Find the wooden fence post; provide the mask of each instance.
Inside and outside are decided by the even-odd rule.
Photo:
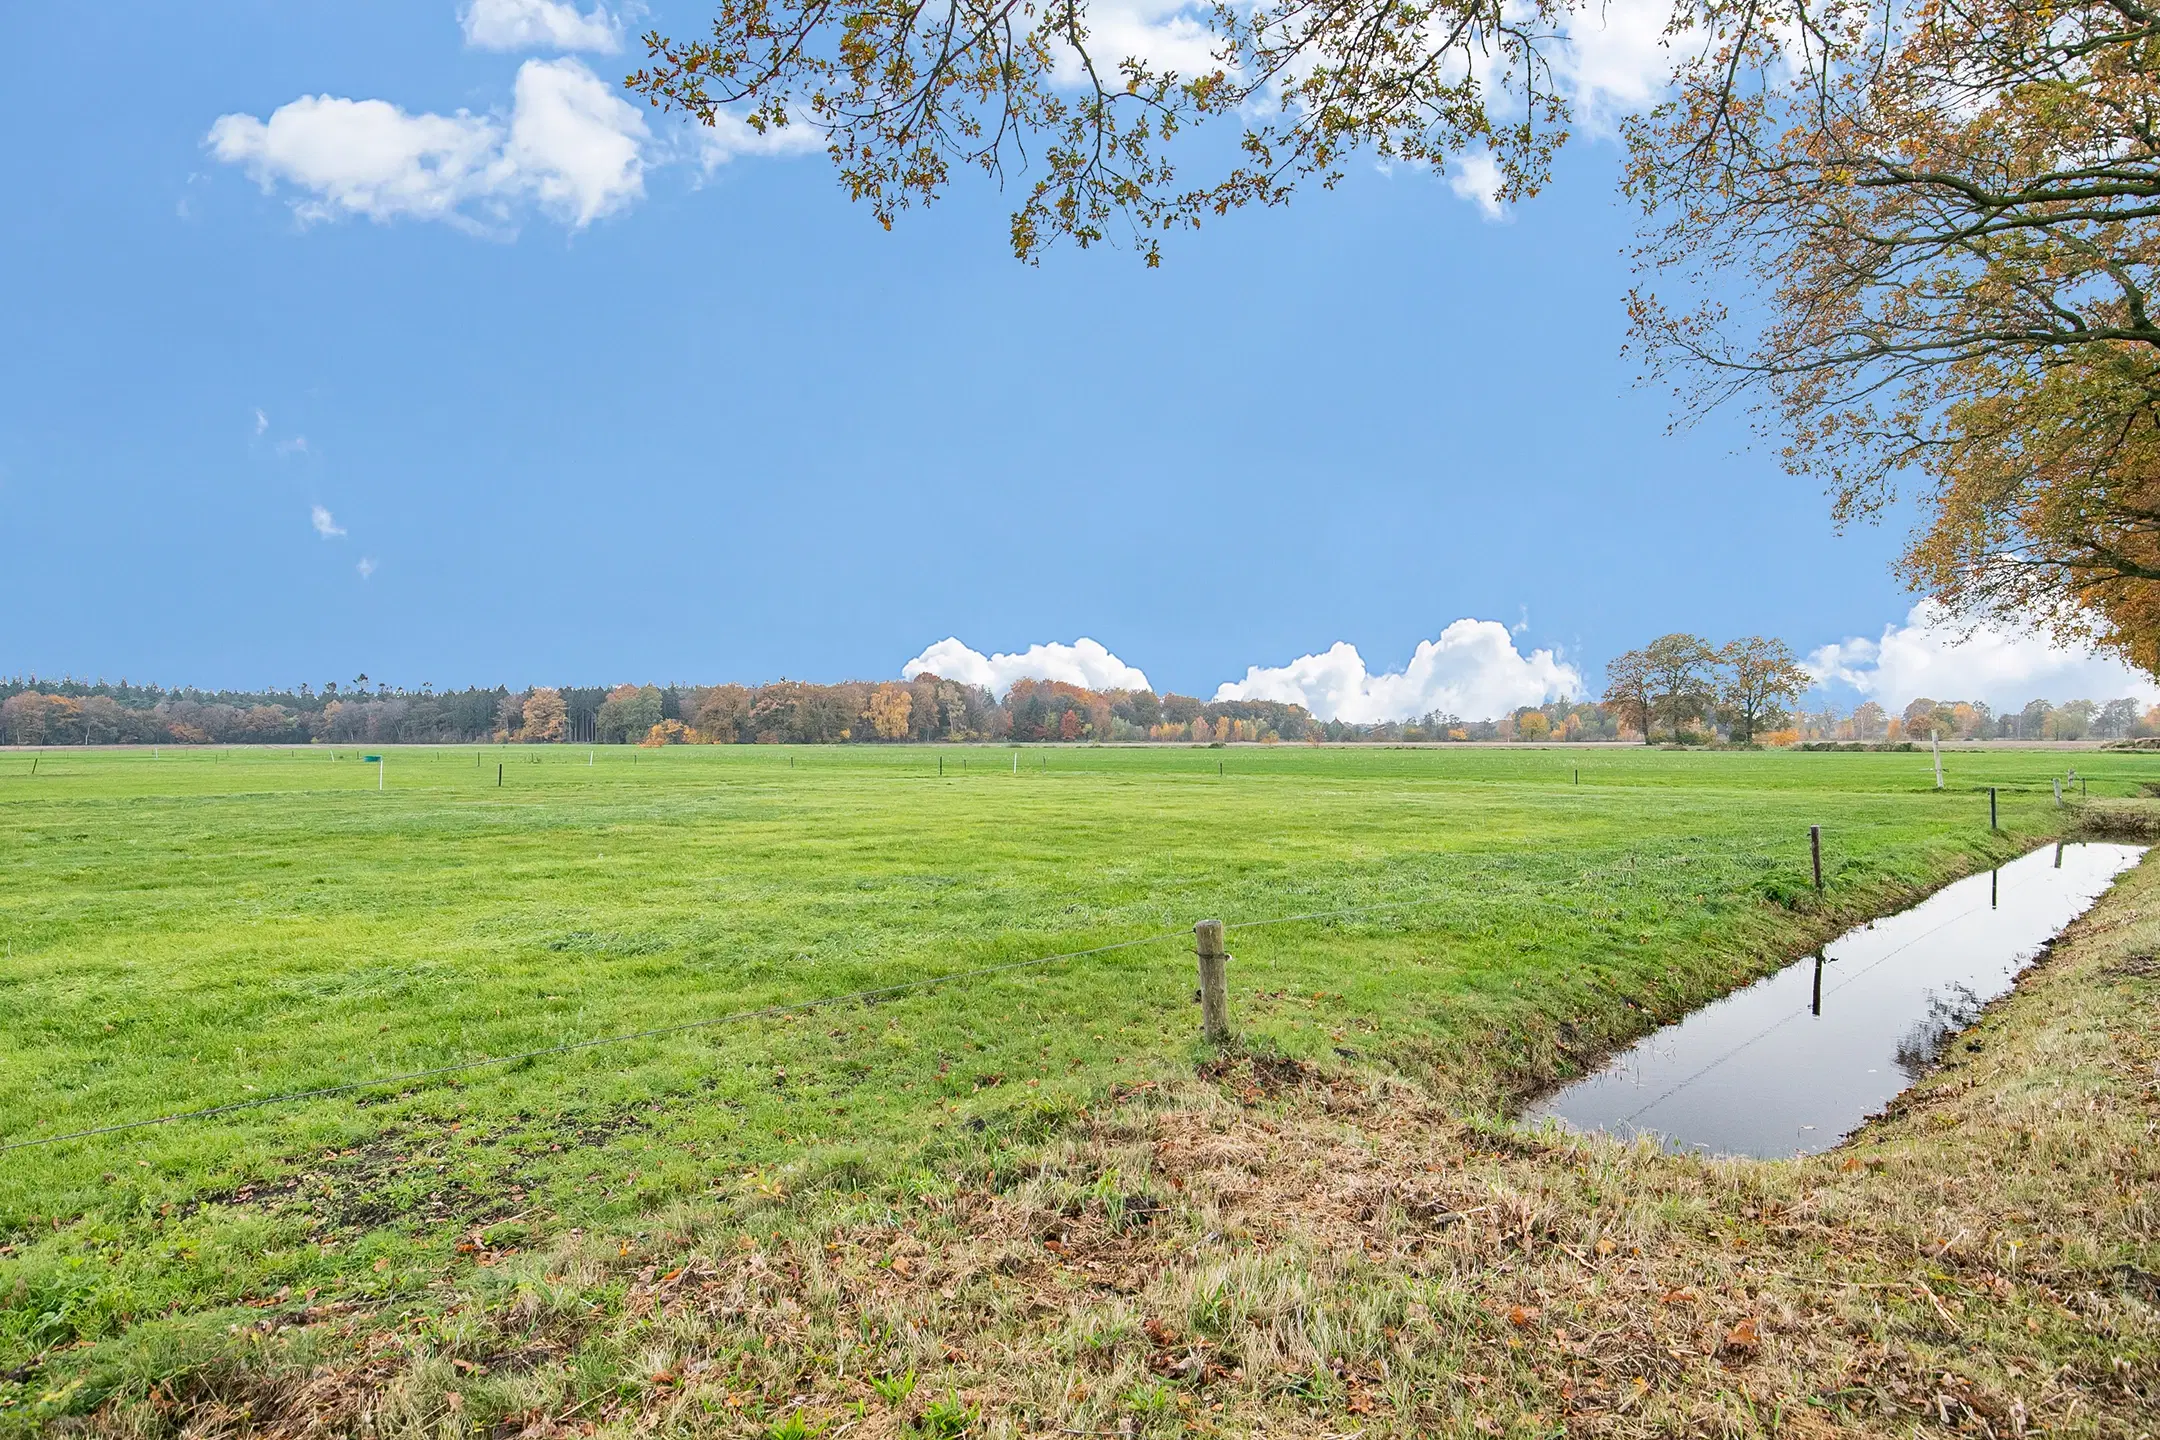
[[[1211,1043],[1220,1044],[1229,1041],[1230,1035],[1225,966],[1228,958],[1223,948],[1223,924],[1216,920],[1204,920],[1195,926],[1197,959],[1202,1009],[1203,1038]]]
[[[1823,885],[1821,850],[1821,826],[1812,824],[1810,831],[1811,855],[1812,859],[1814,886],[1818,892],[1822,891]]]
[[[1990,831],[1999,830],[1997,802],[1997,788],[1992,786],[1989,788],[1990,804]]]

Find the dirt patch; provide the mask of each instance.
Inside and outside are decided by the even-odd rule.
[[[203,1194],[175,1209],[182,1216],[213,1205],[271,1212],[305,1212],[324,1233],[357,1233],[387,1225],[474,1227],[504,1221],[525,1210],[537,1181],[531,1165],[518,1159],[521,1141],[534,1150],[547,1139],[545,1154],[601,1146],[620,1136],[652,1128],[653,1110],[620,1107],[545,1117],[520,1116],[479,1133],[455,1123],[409,1126],[383,1133],[361,1145],[315,1155],[286,1157],[281,1173],[269,1179]]]
[[[1195,1067],[1198,1078],[1223,1086],[1226,1092],[1249,1104],[1278,1097],[1286,1092],[1322,1084],[1322,1073],[1314,1067],[1292,1057],[1270,1054],[1232,1053]]]

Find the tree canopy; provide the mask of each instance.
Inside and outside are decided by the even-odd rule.
[[[1015,255],[1033,261],[1052,243],[1127,239],[1155,264],[1164,234],[1244,206],[1282,204],[1304,180],[1333,185],[1354,152],[1444,167],[1474,148],[1495,164],[1504,198],[1537,190],[1569,116],[1555,76],[1569,0],[1216,0],[1197,9],[1209,60],[1187,71],[1114,48],[1091,25],[1087,0],[721,0],[707,36],[692,39],[646,34],[647,63],[625,82],[656,106],[683,111],[709,126],[745,124],[761,135],[805,125],[823,138],[846,190],[889,227],[899,212],[938,199],[959,171],[976,170],[998,183],[1028,177],[1010,227]],[[1182,174],[1172,146],[1194,123],[1224,118],[1241,130],[1234,157],[1195,178]]]
[[[1747,394],[1784,439],[1787,466],[1826,481],[1840,523],[1880,515],[1904,488],[1921,501],[1921,518],[1901,565],[1908,581],[1972,620],[2042,621],[2069,641],[2098,640],[2148,672],[2160,667],[2160,324],[2151,307],[2160,242],[2160,12],[2136,0],[1956,0],[1873,8],[1840,0],[1678,0],[1674,23],[1689,37],[1671,98],[1631,124],[1629,186],[1649,214],[1632,312],[1638,337],[1695,408]]]
[[[1901,564],[1906,580],[1972,620],[2038,621],[2160,674],[2160,320],[2152,309],[2160,222],[2160,11],[2141,0],[1923,0],[1884,8],[1843,0],[1672,0],[1668,98],[1627,121],[1627,188],[1645,214],[1631,319],[1652,373],[1676,381],[1690,413],[1738,396],[1757,406],[1792,469],[1826,484],[1837,524],[1879,517],[1904,488],[1917,494],[1921,517]],[[1179,69],[1102,39],[1083,0],[722,0],[706,36],[646,35],[647,62],[626,82],[655,105],[763,133],[805,125],[823,138],[845,188],[887,225],[970,170],[1019,189],[1010,242],[1027,261],[1059,241],[1128,240],[1155,264],[1166,234],[1247,205],[1277,206],[1308,181],[1333,186],[1355,153],[1443,168],[1490,157],[1503,199],[1536,193],[1572,119],[1564,86],[1568,21],[1588,0],[1213,0],[1192,13],[1205,61]],[[1235,150],[1180,147],[1180,136],[1205,121],[1236,127]]]

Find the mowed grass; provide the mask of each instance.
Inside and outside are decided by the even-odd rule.
[[[670,1203],[744,1184],[919,1194],[1043,1140],[1107,1095],[1193,1073],[1197,1044],[1189,927],[1204,916],[1232,923],[1232,1015],[1246,1047],[1333,1068],[1392,1070],[1460,1109],[1486,1112],[1866,916],[2059,831],[2050,778],[2072,763],[2109,796],[2160,776],[2160,755],[1950,751],[1942,793],[1925,754],[1751,754],[1605,750],[1053,749],[936,748],[583,750],[387,750],[387,789],[350,749],[0,753],[0,1144],[813,1000],[1066,952],[1148,942],[942,985],[186,1122],[0,1153],[0,1417],[45,1418],[150,1388],[247,1343],[240,1326],[289,1295],[401,1314],[441,1304],[461,1264],[575,1230],[637,1236]],[[1827,895],[1809,881],[1808,825],[1823,826]],[[2001,786],[2002,832],[1988,831],[1987,786]]]

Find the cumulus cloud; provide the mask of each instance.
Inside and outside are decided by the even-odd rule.
[[[325,539],[343,536],[348,532],[336,523],[332,514],[327,508],[319,504],[311,506],[311,523],[317,534]]]
[[[1118,66],[1126,58],[1142,59],[1158,72],[1173,70],[1185,78],[1207,73],[1216,68],[1215,41],[1198,8],[1187,0],[1094,0],[1087,8],[1088,50],[1098,72],[1114,85]],[[1063,85],[1078,86],[1089,82],[1078,52],[1066,48],[1061,52],[1054,78]]]
[[[984,655],[951,636],[930,646],[900,669],[903,679],[926,673],[966,684],[984,686],[1002,697],[1019,678],[1059,681],[1094,689],[1151,689],[1144,672],[1125,663],[1097,641],[1083,637],[1070,645],[1061,643],[1037,644],[1020,653]]]
[[[1581,7],[1570,14],[1565,24],[1566,44],[1558,59],[1559,81],[1575,102],[1576,109],[1592,133],[1612,134],[1621,115],[1646,106],[1671,82],[1674,57],[1667,44],[1665,30],[1672,16],[1668,0],[1604,0],[1603,4]]]
[[[1480,152],[1461,156],[1453,162],[1447,177],[1450,188],[1458,197],[1475,203],[1486,219],[1495,221],[1505,218],[1506,210],[1498,195],[1503,180],[1498,165],[1489,153]]]
[[[554,62],[526,61],[518,73],[512,122],[504,159],[539,196],[542,206],[579,228],[644,194],[642,146],[649,132],[637,110],[575,59]]]
[[[410,114],[386,101],[307,95],[276,109],[267,120],[244,114],[223,115],[212,125],[205,142],[216,159],[241,166],[268,193],[286,185],[302,193],[291,203],[303,224],[358,215],[381,223],[401,218],[438,219],[472,230],[499,229],[527,201],[578,229],[642,196],[646,129],[642,116],[579,60],[528,60],[518,70],[509,124],[461,110],[454,115]]]
[[[1585,692],[1581,673],[1544,648],[1521,654],[1507,627],[1499,622],[1464,618],[1447,626],[1436,640],[1421,641],[1404,671],[1373,674],[1355,646],[1339,641],[1321,654],[1309,654],[1280,667],[1251,667],[1243,680],[1221,685],[1213,698],[1281,701],[1303,705],[1319,719],[1359,723],[1406,720],[1439,710],[1469,719],[1493,718],[1513,709]]]
[[[2039,635],[1982,627],[1969,633],[1925,601],[1913,607],[1903,622],[1886,625],[1880,639],[1850,638],[1815,649],[1803,663],[1822,683],[1843,684],[1895,711],[1917,698],[1984,701],[1998,709],[2016,709],[2035,697],[2057,702],[2078,698],[2103,700],[2130,695],[2146,705],[2160,703],[2160,686],[2115,660],[2067,648]]]
[[[692,128],[692,141],[698,160],[707,174],[739,156],[785,157],[820,150],[828,144],[825,133],[808,120],[796,120],[785,126],[769,127],[761,133],[739,117],[726,111],[715,111],[713,125],[696,124]]]
[[[583,14],[563,0],[472,0],[459,16],[468,45],[491,50],[584,50],[611,54],[621,50],[621,21],[600,5]]]
[[[363,581],[370,579],[377,567],[375,560],[370,557],[364,557],[356,563],[356,571]]]

